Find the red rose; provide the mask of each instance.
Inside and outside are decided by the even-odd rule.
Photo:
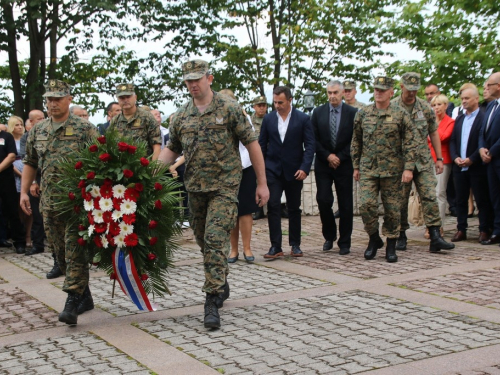
[[[122,198],[113,198],[113,208],[118,211],[120,210],[121,202],[122,204],[123,200]]]
[[[94,209],[98,210],[102,209],[100,207],[99,200],[100,202],[100,198],[99,197],[95,197],[97,198],[94,198],[93,203]]]
[[[140,161],[141,165],[145,167],[149,165],[149,160],[143,157],[141,157]]]
[[[156,209],[161,209],[162,207],[162,202],[160,200],[156,200],[158,201],[155,201],[155,205],[154,205]]]
[[[112,236],[117,236],[120,232],[120,228],[118,223],[113,221],[109,223],[109,234]]]
[[[110,280],[116,280],[117,278],[117,276],[115,272],[112,272],[110,275]]]
[[[118,148],[120,152],[127,152],[128,148],[128,144],[124,142],[119,142],[118,144]]]
[[[158,223],[156,221],[152,220],[149,223],[149,228],[152,229],[156,228]]]
[[[87,215],[89,222],[89,224],[94,225],[95,222],[94,221],[93,214],[92,216],[91,212],[88,212]]]
[[[126,169],[124,170],[123,171],[124,177],[129,178],[130,178],[134,175],[133,171]]]
[[[133,233],[132,233],[125,236],[124,241],[127,247],[132,247],[137,246],[138,242],[138,239],[137,234]]]
[[[84,198],[86,201],[90,201],[92,200],[92,196],[91,194],[87,192]]]
[[[85,180],[80,180],[79,185],[78,183],[78,188],[85,188],[86,186]]]
[[[154,185],[154,189],[157,190],[162,190],[163,186],[159,183],[155,183]]]
[[[92,152],[97,152],[98,150],[98,146],[96,145],[92,145],[89,147],[89,151]]]
[[[97,141],[101,144],[105,144],[106,142],[106,138],[105,136],[101,136],[97,138]]]
[[[156,255],[152,253],[150,253],[147,255],[148,259],[148,260],[152,261],[156,259]]]
[[[135,186],[135,190],[139,192],[142,192],[144,189],[144,187],[142,183],[136,183]]]
[[[111,155],[107,153],[106,153],[99,155],[99,159],[104,162],[107,162],[111,160]]]
[[[80,213],[81,209],[81,207],[77,205],[74,206],[74,210],[76,213]]]
[[[107,228],[107,224],[105,223],[99,223],[95,225],[95,229],[96,233],[101,234],[105,232]]]
[[[110,178],[105,178],[104,183],[104,185],[109,186],[110,186],[114,183],[113,182]]]
[[[101,196],[105,198],[111,198],[113,194],[112,186],[111,185],[103,184],[105,185],[101,186],[100,191]]]
[[[147,274],[142,274],[141,276],[141,280],[145,281],[146,280],[149,278]]]
[[[70,200],[75,200],[75,194],[72,192],[70,192],[69,191],[68,196]]]
[[[95,177],[95,172],[89,172],[87,175],[87,179],[94,179]]]
[[[127,150],[129,154],[135,154],[135,153],[137,149],[137,147],[136,146],[128,145],[128,149]]]
[[[102,248],[103,246],[103,244],[100,236],[95,236],[93,239],[95,244],[98,248]]]
[[[157,237],[151,237],[149,241],[149,243],[152,247],[153,246],[157,243],[158,238],[157,240]]]
[[[80,161],[78,161],[75,165],[75,169],[77,169],[77,170],[82,168],[83,167],[83,163]]]
[[[86,194],[86,190],[85,188],[81,188],[81,196],[84,200],[85,199],[87,192]]]
[[[110,223],[112,220],[112,215],[111,211],[107,211],[103,213],[103,219],[104,223]]]
[[[139,199],[140,193],[136,190],[131,188],[127,188],[124,193],[124,198],[132,201],[137,202],[138,197]]]
[[[131,214],[124,214],[123,217],[123,222],[124,222],[129,225],[131,225],[136,222],[136,217],[135,213]]]
[[[80,246],[85,246],[87,242],[86,241],[86,240],[80,237],[77,241]]]
[[[81,224],[80,223],[78,227],[79,231],[83,231],[87,229],[86,228],[84,225]]]

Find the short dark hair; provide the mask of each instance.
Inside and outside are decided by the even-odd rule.
[[[429,83],[424,87],[427,88],[431,86],[435,86],[438,90],[439,92],[439,86],[437,84],[433,83]]]
[[[108,114],[108,113],[112,108],[112,106],[116,104],[117,106],[119,103],[114,101],[114,102],[109,103],[106,108],[106,114]]]
[[[292,98],[292,94],[290,88],[286,86],[276,86],[278,87],[274,88],[273,93],[275,95],[285,94],[286,99],[289,100]]]

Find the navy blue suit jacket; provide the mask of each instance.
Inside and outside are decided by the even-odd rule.
[[[292,107],[292,111],[286,134],[282,143],[278,129],[278,115],[276,111],[273,111],[264,117],[261,127],[259,141],[265,161],[266,170],[266,174],[272,173],[276,178],[283,174],[286,180],[290,181],[295,179],[294,175],[299,169],[309,174],[315,151],[315,139],[309,116],[302,112]]]
[[[483,123],[480,131],[479,140],[479,148],[485,148],[489,150],[489,153],[492,158],[491,163],[498,165],[500,165],[500,105],[496,111],[493,115],[489,129],[486,132],[486,126],[491,112],[495,104],[495,101],[493,101],[488,104],[484,117]]]

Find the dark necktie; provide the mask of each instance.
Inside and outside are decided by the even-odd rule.
[[[491,112],[490,111],[490,116],[489,116],[486,128],[486,133],[489,129],[491,124],[491,121],[495,113],[498,108],[499,104],[497,100],[496,100]]]
[[[332,109],[332,113],[330,117],[330,122],[331,140],[331,144],[333,149],[335,149],[336,145],[337,131],[337,120],[336,115],[337,111],[336,109]]]

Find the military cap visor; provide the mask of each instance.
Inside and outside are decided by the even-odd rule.
[[[267,102],[266,97],[262,96],[260,96],[254,99],[252,104],[254,105],[263,104],[267,104]]]
[[[421,87],[420,82],[420,74],[416,73],[405,73],[402,77],[402,82],[404,87],[408,90],[412,91],[416,91]]]
[[[115,95],[118,97],[122,96],[126,96],[135,95],[135,88],[133,84],[120,84],[116,86],[116,91]]]
[[[201,60],[192,60],[187,62],[182,65],[183,77],[184,80],[197,80],[201,78],[209,72],[209,66],[207,61]]]
[[[387,90],[394,87],[394,80],[392,79],[393,78],[380,76],[376,78],[375,79],[373,86],[375,88],[377,88],[383,90]]]
[[[347,80],[343,82],[344,89],[350,90],[355,89],[356,89],[356,82],[348,80]]]
[[[43,97],[65,97],[70,95],[70,87],[66,82],[58,80],[49,80],[44,86],[46,92],[43,95]]]

